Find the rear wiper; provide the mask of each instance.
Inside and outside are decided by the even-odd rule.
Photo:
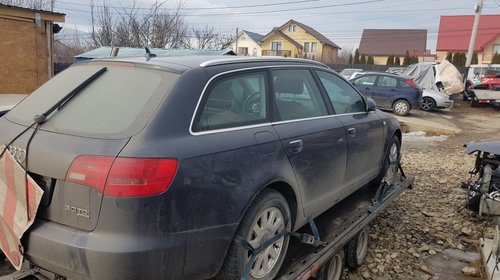
[[[43,124],[48,116],[54,112],[57,108],[58,111],[68,102],[88,85],[97,78],[104,73],[107,69],[107,67],[104,67],[91,76],[84,81],[74,89],[58,102],[44,113],[40,115],[36,115],[34,118],[35,123],[39,125]]]

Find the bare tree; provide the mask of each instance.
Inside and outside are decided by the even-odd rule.
[[[15,6],[33,9],[40,10],[53,10],[54,4],[55,4],[55,0],[0,0],[0,4]]]
[[[339,51],[337,61],[336,63],[341,64],[348,64],[349,62],[349,56],[351,56],[354,52],[352,45],[347,47],[344,47],[343,49]]]
[[[194,28],[192,30],[197,49],[204,49],[213,48],[218,38],[218,33],[217,35],[214,31],[214,27],[208,28],[210,27],[206,26],[202,29],[198,29]]]

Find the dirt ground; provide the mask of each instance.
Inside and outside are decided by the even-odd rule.
[[[419,111],[411,113],[414,118],[429,119],[444,124],[451,122],[462,130],[458,135],[440,135],[434,132],[429,136],[421,132],[413,132],[404,135],[402,148],[403,164],[406,173],[415,176],[415,184],[412,189],[407,190],[374,221],[371,226],[369,252],[364,264],[355,271],[347,273],[346,279],[486,279],[481,263],[478,239],[482,236],[493,238],[492,222],[486,218],[480,217],[464,208],[466,198],[464,189],[460,188],[461,182],[468,180],[468,171],[473,167],[474,157],[464,155],[464,144],[475,140],[500,138],[500,109],[487,107],[471,108],[468,102],[457,99],[453,108],[430,113]]]

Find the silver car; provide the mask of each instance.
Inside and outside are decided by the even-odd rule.
[[[426,111],[432,111],[438,109],[450,108],[453,104],[453,100],[447,95],[443,93],[430,90],[426,89],[423,90],[422,100],[422,104],[420,108],[421,110]]]
[[[10,110],[18,103],[22,100],[28,95],[24,94],[0,94],[0,117],[2,116]]]

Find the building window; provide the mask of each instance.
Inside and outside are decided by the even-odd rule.
[[[291,32],[295,32],[296,30],[296,25],[294,24],[292,24],[288,26],[288,31]]]
[[[309,52],[309,42],[304,42],[304,51],[305,53]]]
[[[493,48],[493,54],[497,53],[500,54],[500,45],[496,44],[498,45],[494,45]]]
[[[257,56],[257,49],[255,46],[252,51],[252,55],[255,56]]]
[[[313,53],[317,51],[317,42],[312,42],[311,45],[311,52],[313,52]]]
[[[248,56],[248,48],[246,47],[239,47],[238,50],[238,55]]]

